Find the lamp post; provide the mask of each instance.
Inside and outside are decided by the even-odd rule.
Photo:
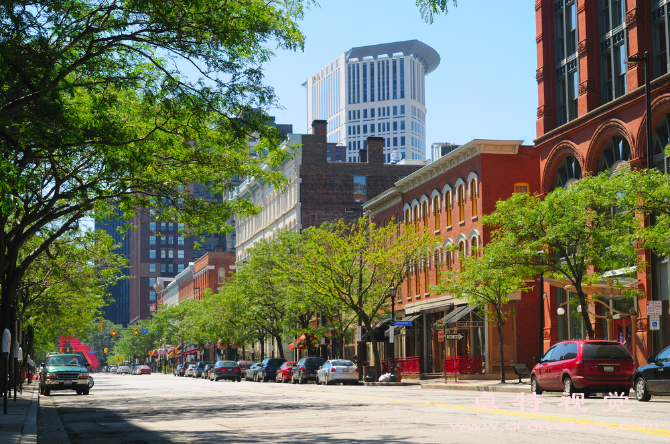
[[[539,342],[539,358],[541,359],[544,354],[544,298],[544,287],[543,268],[540,269],[539,300]],[[541,249],[538,253],[538,263],[543,266],[545,262],[545,251]]]
[[[395,287],[391,286],[388,291],[391,298],[391,307],[392,311],[391,318],[391,324],[390,328],[395,330],[395,299],[397,291]],[[391,375],[389,381],[392,382],[397,382],[395,371],[395,353],[394,342],[391,342],[391,352],[390,373]],[[395,331],[392,332],[394,335]]]
[[[363,261],[362,254],[359,254],[359,268],[358,307],[362,306],[362,290],[363,282],[362,271]],[[362,341],[357,341],[356,353],[358,358],[357,361],[357,365],[360,367],[361,360],[363,355],[363,348]],[[364,214],[362,206],[351,208],[345,208],[345,213],[354,213],[358,212],[360,215],[359,221],[363,218]],[[357,322],[358,331],[362,331],[362,320],[359,314]],[[359,372],[359,380],[363,378],[362,372]]]

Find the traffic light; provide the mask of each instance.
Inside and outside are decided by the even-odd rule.
[[[107,354],[108,352],[108,348],[104,348],[104,353]]]
[[[61,355],[63,352],[63,348],[61,347],[59,351],[60,351]]]
[[[134,335],[137,336],[138,336],[138,330],[136,327],[134,330]]]
[[[116,331],[114,328],[112,331],[112,337],[115,337],[116,335]]]
[[[70,348],[69,347],[66,349],[68,354],[70,352]]]
[[[99,322],[99,330],[102,331],[103,329],[103,322]]]

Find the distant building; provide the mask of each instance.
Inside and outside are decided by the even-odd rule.
[[[426,160],[425,125],[425,76],[437,68],[440,62],[439,54],[431,47],[417,40],[406,41],[351,48],[314,74],[303,84],[307,89],[308,125],[315,120],[325,120],[327,124],[327,142],[346,146],[345,162],[359,162],[359,150],[365,149],[368,137],[383,137],[383,157],[385,163],[390,163],[392,151],[396,151],[401,159]]]
[[[454,143],[453,141],[449,143],[431,143],[432,160],[434,161],[458,148],[460,145]]]
[[[109,288],[109,304],[102,309],[105,314],[105,318],[119,325],[127,325],[130,320],[130,283],[129,279],[130,273],[130,269],[126,267],[122,270],[125,278]],[[120,245],[119,249],[115,250],[116,253],[129,260],[131,251],[130,240],[130,234],[126,230],[125,223],[117,209],[117,217],[113,217],[101,220],[96,218],[94,226],[96,230],[103,230],[113,238],[115,243]]]

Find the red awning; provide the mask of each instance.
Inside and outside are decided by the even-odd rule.
[[[297,342],[298,346],[297,348],[302,350],[307,349],[307,344],[305,340],[307,335],[303,334],[298,338]],[[293,342],[289,344],[289,349],[292,350],[296,349],[296,347],[295,342]],[[312,342],[312,345],[315,346],[314,342],[317,342],[316,338],[312,335],[310,335],[310,338]]]
[[[184,355],[196,355],[198,352],[198,348],[184,351]]]

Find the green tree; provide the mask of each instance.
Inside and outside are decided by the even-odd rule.
[[[268,125],[265,110],[277,104],[273,89],[263,84],[262,65],[271,58],[273,48],[301,50],[304,39],[296,24],[311,1],[215,0],[195,3],[178,0],[125,0],[98,2],[88,0],[10,1],[0,3],[0,151],[0,225],[0,273],[2,326],[9,325],[9,307],[16,303],[16,291],[29,266],[63,235],[77,229],[78,223],[94,211],[99,218],[114,214],[115,204],[127,218],[141,207],[160,219],[184,223],[197,233],[223,230],[232,213],[251,214],[256,210],[252,202],[217,199],[208,203],[188,193],[187,185],[195,182],[207,184],[213,194],[227,192],[232,177],[252,175],[277,185],[284,178],[274,170],[261,168],[261,162],[271,165],[284,159],[287,153],[275,149],[281,133]],[[262,158],[250,158],[247,145],[250,136],[261,139],[257,153],[269,153]],[[23,247],[40,231],[42,241],[22,257]],[[188,71],[197,73],[194,79],[187,76]]]
[[[393,286],[400,287],[412,264],[425,258],[439,240],[418,227],[408,226],[401,230],[393,221],[383,228],[362,218],[356,224],[348,225],[341,220],[335,223],[328,222],[317,228],[309,228],[303,232],[310,244],[297,266],[295,276],[305,288],[316,296],[327,300],[329,304],[345,306],[359,318],[370,335],[376,370],[380,368],[380,360],[376,337],[373,332],[373,325],[380,315],[388,309],[388,289]]]
[[[486,316],[497,330],[499,337],[499,354],[501,365],[501,383],[505,383],[504,350],[503,328],[508,316],[512,314],[509,298],[510,293],[521,291],[525,286],[524,279],[533,275],[533,270],[529,267],[520,266],[515,264],[515,258],[510,256],[508,247],[501,242],[492,242],[475,255],[463,257],[461,270],[450,270],[442,273],[441,284],[433,288],[437,294],[447,293],[457,298],[465,300],[470,305],[477,306],[482,314]]]
[[[448,7],[451,2],[455,6],[457,6],[457,0],[416,0],[416,4],[419,8],[421,13],[422,18],[429,24],[432,24],[435,16],[448,13]]]
[[[115,344],[110,354],[114,356],[122,356],[127,360],[134,361],[137,359],[145,360],[148,356],[148,351],[155,349],[160,338],[159,333],[151,326],[151,320],[141,320],[121,332],[117,331],[117,335],[121,336]],[[138,329],[138,334],[136,337],[133,330]],[[142,333],[143,328],[149,331],[147,333]]]
[[[495,228],[492,239],[508,249],[510,256],[514,256],[513,263],[524,266],[536,266],[537,271],[543,270],[551,277],[568,280],[575,289],[582,310],[582,314],[589,338],[595,338],[589,316],[587,295],[584,290],[585,286],[598,282],[600,273],[637,265],[640,271],[646,266],[637,253],[633,235],[639,222],[634,209],[623,206],[624,200],[615,180],[607,172],[597,176],[587,177],[564,188],[558,188],[548,194],[544,199],[526,194],[514,194],[507,201],[498,201],[495,212],[483,218],[484,223]]]

